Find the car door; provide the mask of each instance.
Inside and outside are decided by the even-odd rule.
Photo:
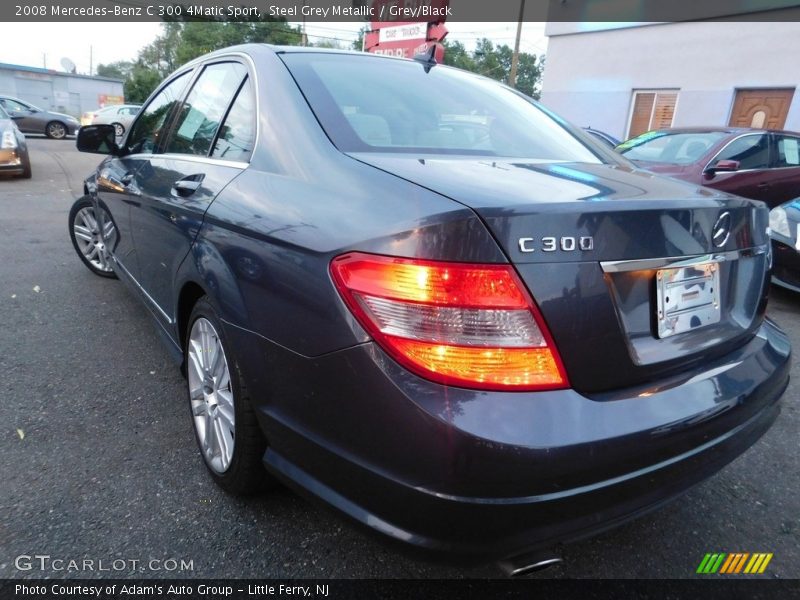
[[[774,160],[771,172],[770,195],[768,203],[773,207],[793,199],[800,197],[800,135],[773,133],[774,143]]]
[[[244,64],[235,60],[221,60],[203,66],[174,119],[162,152],[145,157],[135,175],[135,182],[141,192],[140,201],[130,214],[140,269],[140,282],[150,297],[158,305],[160,316],[171,325],[175,309],[174,276],[201,227],[206,210],[220,191],[247,166],[246,162],[216,155],[220,146],[217,142],[224,121],[234,98],[241,93],[252,94],[248,81],[248,70]],[[254,118],[252,103],[249,118]]]
[[[176,110],[190,81],[192,71],[189,70],[178,75],[163,86],[142,111],[141,117],[136,121],[134,130],[126,143],[121,156],[112,156],[100,165],[96,179],[97,196],[111,216],[118,233],[116,246],[111,251],[116,263],[121,268],[115,269],[132,278],[139,285],[140,270],[131,228],[131,209],[140,205],[142,193],[135,175],[146,161],[146,157],[155,152],[158,147],[162,134]]]
[[[762,133],[743,134],[734,139],[721,149],[717,154],[708,164],[707,168],[712,167],[722,160],[734,160],[739,162],[739,168],[735,171],[719,171],[705,177],[702,183],[706,186],[753,199],[764,199],[769,193],[771,176],[770,171],[770,141],[768,133]]]

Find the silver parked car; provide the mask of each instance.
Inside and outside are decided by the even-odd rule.
[[[30,179],[32,174],[30,160],[25,138],[6,111],[0,105],[0,175],[9,174]]]
[[[91,124],[110,124],[114,126],[117,138],[123,136],[138,113],[142,105],[125,104],[123,105],[114,105],[99,109],[93,112]]]
[[[8,96],[0,95],[0,104],[16,123],[19,129],[24,133],[44,134],[51,138],[62,139],[69,135],[74,135],[79,127],[79,122],[76,118],[66,114],[54,112],[42,109],[22,100]]]

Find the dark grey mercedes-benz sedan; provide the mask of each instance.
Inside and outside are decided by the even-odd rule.
[[[118,147],[111,125],[85,126],[78,136],[79,149],[107,154],[71,211],[69,230],[80,257],[94,273],[121,278],[148,308],[187,377],[187,406],[202,455],[213,478],[230,492],[252,492],[275,478],[327,503],[367,527],[412,546],[464,556],[505,559],[595,532],[651,509],[708,477],[751,446],[774,422],[788,381],[790,346],[785,335],[765,316],[770,262],[767,209],[763,204],[643,172],[528,98],[496,82],[426,60],[402,60],[355,53],[250,45],[215,52],[179,68],[148,100]]]

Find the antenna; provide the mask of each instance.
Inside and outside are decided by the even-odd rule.
[[[76,73],[76,66],[74,62],[70,59],[65,57],[60,60],[61,65],[66,72],[71,73]]]
[[[425,52],[414,55],[413,60],[420,62],[424,65],[425,72],[428,73],[432,67],[438,64],[435,57],[437,48],[437,44],[433,42]]]

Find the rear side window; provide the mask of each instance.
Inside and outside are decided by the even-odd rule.
[[[769,165],[769,150],[768,137],[763,134],[759,135],[747,135],[734,140],[717,155],[714,161],[714,165],[721,160],[734,160],[740,163],[739,170],[756,169],[766,169]]]
[[[288,53],[281,56],[297,82],[326,133],[340,150],[347,152],[394,152],[519,157],[542,161],[601,162],[599,158],[557,121],[524,96],[494,81],[455,69],[437,65],[428,69],[420,62],[351,55]]]
[[[779,135],[777,138],[777,145],[778,155],[776,163],[776,167],[780,168],[785,167],[795,167],[800,166],[800,138],[788,136],[783,136]]]
[[[212,152],[212,157],[237,161],[248,161],[252,152],[255,139],[255,124],[254,120],[255,108],[252,86],[248,77],[243,83],[220,130]]]
[[[181,98],[185,87],[189,80],[189,72],[185,72],[172,81],[153,98],[136,121],[127,143],[127,150],[129,154],[142,153],[152,153],[157,151],[159,144],[163,139],[165,125],[169,125],[166,120]]]
[[[207,156],[220,125],[233,98],[247,73],[246,68],[239,63],[230,62],[210,65],[205,68],[190,92],[178,115],[172,136],[166,148],[166,152]]]

